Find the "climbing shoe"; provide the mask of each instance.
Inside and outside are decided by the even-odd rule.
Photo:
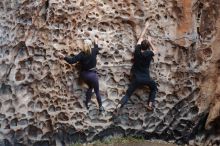
[[[89,108],[88,104],[85,100],[84,102],[85,106],[88,111]]]
[[[122,109],[123,108],[125,104],[123,104],[119,103],[116,108],[118,109]]]
[[[147,108],[147,111],[153,111],[154,107],[153,103],[151,102],[149,102],[146,108]]]
[[[105,111],[103,106],[99,107],[99,112],[101,113]]]

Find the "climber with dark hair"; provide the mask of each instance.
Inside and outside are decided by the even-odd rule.
[[[131,70],[132,77],[131,82],[126,92],[124,97],[122,98],[117,107],[123,108],[122,107],[125,105],[132,94],[138,87],[146,85],[149,86],[150,90],[150,92],[147,106],[147,110],[152,111],[154,106],[154,102],[156,95],[157,90],[157,86],[154,80],[150,78],[149,69],[151,61],[157,50],[151,42],[151,38],[149,36],[147,40],[145,40],[143,39],[147,29],[149,25],[149,23],[146,23],[145,26],[144,30],[142,32],[135,48],[134,55],[134,62],[132,67]]]
[[[64,56],[63,54],[59,53],[57,54],[60,59],[64,59],[67,62],[71,64],[75,64],[75,63],[79,62],[81,67],[80,77],[88,86],[89,87],[86,93],[86,98],[85,102],[84,102],[87,109],[89,109],[89,108],[88,104],[91,99],[92,93],[93,88],[99,105],[99,111],[103,113],[104,109],[102,105],[102,102],[101,97],[99,91],[99,87],[98,76],[96,70],[96,58],[99,51],[98,42],[98,40],[95,36],[94,43],[94,47],[92,47],[92,41],[90,40],[84,40],[83,48],[81,52],[77,55],[72,57]]]

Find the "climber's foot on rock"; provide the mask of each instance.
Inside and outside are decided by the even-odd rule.
[[[100,107],[99,108],[99,112],[101,113],[105,112],[105,110],[103,106],[102,106]]]
[[[84,104],[87,110],[89,110],[89,107],[87,102],[85,101],[84,100]]]
[[[154,110],[154,106],[152,102],[149,102],[146,108],[148,110],[146,111],[152,112]]]

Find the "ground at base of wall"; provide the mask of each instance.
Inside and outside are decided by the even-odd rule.
[[[147,141],[141,138],[125,137],[126,138],[117,137],[113,137],[115,138],[110,138],[106,140],[102,141],[96,141],[90,144],[73,144],[69,146],[177,146],[177,145],[170,143],[169,143],[162,141]]]

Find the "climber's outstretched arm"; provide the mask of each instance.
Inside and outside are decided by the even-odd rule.
[[[98,45],[98,37],[95,36],[94,39],[94,43]]]
[[[149,23],[147,21],[145,24],[145,27],[141,33],[140,38],[138,40],[137,44],[141,44],[142,40],[143,42],[144,36],[149,25]]]
[[[96,50],[98,51],[99,50],[98,41],[99,41],[98,36],[94,36],[93,38],[94,44],[94,48],[98,49]]]
[[[148,42],[150,43],[152,50],[155,55],[158,53],[158,48],[157,48],[153,45],[152,40],[150,36],[148,36]]]
[[[70,64],[74,64],[81,60],[82,56],[82,52],[81,52],[78,54],[74,56],[66,56],[59,52],[57,52],[56,56],[60,58],[61,60],[65,60],[66,62]]]

